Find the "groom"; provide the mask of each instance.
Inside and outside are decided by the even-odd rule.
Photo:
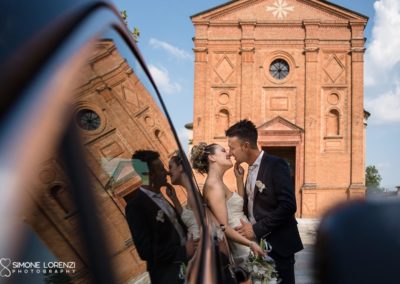
[[[246,181],[244,195],[244,212],[248,216],[251,223],[242,222],[242,225],[234,229],[249,239],[258,241],[262,238],[269,242],[272,246],[272,250],[269,254],[275,261],[278,274],[282,280],[281,284],[290,284],[295,283],[294,270],[294,254],[303,249],[297,226],[297,222],[294,216],[296,209],[296,203],[294,189],[288,165],[283,159],[269,155],[258,148],[257,144],[258,134],[255,126],[250,120],[242,120],[229,128],[226,132],[228,139],[229,153],[235,157],[236,163],[235,167],[244,162],[249,165],[248,175]]]
[[[148,174],[149,184],[143,185],[133,193],[128,202],[126,208],[126,217],[133,239],[135,245],[141,259],[147,261],[147,269],[150,275],[151,283],[155,284],[162,283],[173,283],[178,284],[184,282],[179,276],[181,264],[186,262],[193,255],[196,245],[192,239],[186,240],[186,229],[180,219],[179,215],[170,204],[163,196],[160,190],[167,182],[166,177],[168,173],[165,169],[161,160],[158,152],[147,150],[141,150],[135,152],[132,157],[134,168],[141,176],[145,184],[145,174]]]

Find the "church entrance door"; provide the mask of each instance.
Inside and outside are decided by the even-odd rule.
[[[294,146],[290,147],[268,146],[263,146],[262,149],[263,150],[270,155],[276,156],[282,158],[288,163],[293,184],[294,188],[297,189],[296,178],[296,147]],[[300,213],[299,207],[296,213],[296,216],[299,217]],[[298,199],[299,195],[296,191],[296,199]]]
[[[262,147],[263,150],[268,154],[282,158],[288,163],[290,169],[292,180],[295,189],[296,187],[295,179],[296,167],[296,147]]]

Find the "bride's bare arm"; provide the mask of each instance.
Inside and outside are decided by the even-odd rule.
[[[242,166],[236,162],[234,168],[234,173],[236,178],[237,190],[238,194],[242,197],[244,196],[244,183],[243,178],[244,174],[244,170]]]
[[[229,226],[228,219],[228,214],[227,210],[225,192],[223,188],[219,185],[214,185],[210,186],[207,186],[206,194],[205,196],[210,209],[216,218],[220,225],[224,225],[225,229],[225,233],[228,238],[233,241],[249,247],[258,255],[264,255],[264,253],[260,247],[254,242],[247,239],[240,234],[231,227]]]

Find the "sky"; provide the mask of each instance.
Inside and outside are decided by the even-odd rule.
[[[400,0],[331,0],[331,2],[368,16],[369,20],[365,32],[367,49],[365,54],[364,77],[364,107],[372,114],[368,121],[366,144],[366,165],[375,165],[382,177],[381,186],[393,189],[396,185],[400,185],[400,173],[397,168],[400,164],[400,96]],[[193,112],[194,61],[192,48],[193,44],[194,29],[189,16],[227,2],[223,0],[170,0],[166,1],[156,0],[139,1],[125,0],[112,0],[118,10],[127,10],[129,28],[138,27],[140,31],[139,47],[148,66],[160,89],[169,112],[183,145],[187,143],[187,130],[183,127],[187,122],[192,122]],[[289,3],[296,0],[285,0]]]

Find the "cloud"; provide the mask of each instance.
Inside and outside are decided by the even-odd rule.
[[[178,135],[180,138],[188,140],[189,138],[189,130],[183,127],[184,128],[180,128],[178,131]]]
[[[400,122],[400,112],[398,112],[400,105],[400,33],[399,29],[400,25],[400,2],[397,0],[382,0],[374,2],[375,13],[374,24],[372,28],[372,39],[367,49],[365,57],[365,107],[371,114],[371,123],[378,124]]]
[[[183,89],[179,83],[171,82],[168,71],[166,68],[162,67],[157,67],[151,64],[149,64],[149,70],[160,89],[161,91],[169,94],[179,92]]]
[[[387,162],[380,162],[376,164],[376,167],[381,170],[382,169],[386,168],[390,168],[391,167],[391,163]]]
[[[193,58],[193,56],[187,52],[166,42],[151,38],[149,42],[150,46],[151,46],[154,48],[159,48],[163,49],[173,56],[179,59],[184,59],[192,60]]]
[[[378,124],[387,123],[393,123],[400,122],[400,81],[398,81],[394,89],[395,90],[390,90],[379,96],[371,99],[366,98],[365,102],[365,106],[368,111],[372,114],[371,121]]]
[[[366,52],[366,72],[365,81],[366,85],[373,85],[381,83],[383,78],[386,82],[390,79],[388,75],[393,68],[399,68],[400,58],[400,35],[399,31],[400,23],[400,2],[397,0],[382,0],[374,2],[375,16],[374,25],[372,29],[372,40]]]
[[[183,148],[187,153],[188,146],[189,140],[191,138],[189,134],[189,130],[183,127],[177,130],[178,137]]]

